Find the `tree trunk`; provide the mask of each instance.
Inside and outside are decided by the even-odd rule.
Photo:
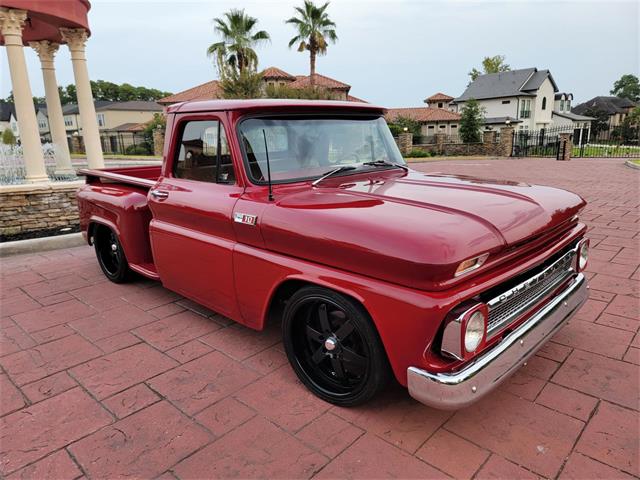
[[[311,50],[310,51],[310,82],[311,86],[315,86],[315,82],[316,60],[316,53],[314,49],[313,49]]]

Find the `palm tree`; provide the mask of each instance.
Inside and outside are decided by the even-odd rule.
[[[315,85],[316,56],[326,54],[328,41],[335,43],[337,39],[335,28],[335,23],[331,21],[326,12],[329,2],[327,2],[319,8],[310,0],[304,0],[304,7],[294,7],[298,15],[287,19],[285,23],[294,25],[297,30],[297,35],[292,38],[289,43],[289,48],[298,43],[298,51],[301,52],[308,50],[310,55],[310,79],[311,85]]]
[[[265,30],[253,31],[259,20],[246,14],[244,10],[232,9],[223,15],[224,18],[214,18],[214,31],[222,36],[222,41],[210,45],[207,50],[207,56],[216,58],[219,67],[222,73],[226,65],[241,75],[245,69],[253,70],[257,68],[258,59],[254,47],[263,42],[271,40],[269,35]]]

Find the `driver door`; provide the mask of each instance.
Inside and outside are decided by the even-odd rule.
[[[233,283],[232,252],[236,242],[232,221],[233,207],[244,190],[236,182],[235,167],[229,150],[222,116],[207,115],[207,118],[178,118],[174,127],[179,134],[173,149],[173,158],[166,159],[170,164],[149,195],[149,205],[153,214],[150,230],[151,245],[157,270],[165,286],[221,314],[237,318],[237,307]]]

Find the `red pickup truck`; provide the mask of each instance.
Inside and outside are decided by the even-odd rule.
[[[271,321],[281,322],[284,348],[293,369],[304,384],[321,399],[343,406],[362,404],[381,390],[392,375],[418,400],[430,406],[449,409],[464,407],[485,395],[526,362],[585,302],[588,289],[583,271],[588,260],[588,241],[577,215],[586,204],[578,195],[551,187],[420,172],[407,168],[384,120],[382,108],[363,103],[311,101],[258,100],[187,102],[168,108],[163,166],[84,170],[86,184],[77,192],[82,232],[95,248],[99,264],[110,281],[123,282],[134,273],[162,282],[165,287],[258,331]]]

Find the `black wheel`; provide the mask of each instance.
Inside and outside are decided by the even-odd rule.
[[[373,323],[364,309],[358,304],[345,296],[324,288],[311,286],[302,288],[292,296],[285,307],[283,319],[283,342],[289,361],[300,380],[316,395],[324,400],[340,406],[354,406],[367,402],[386,385],[390,376],[390,369],[384,349]]]
[[[131,278],[131,272],[124,252],[116,234],[110,228],[101,225],[97,227],[94,237],[94,244],[97,258],[100,266],[103,272],[108,279],[115,283],[123,283],[127,281]]]

